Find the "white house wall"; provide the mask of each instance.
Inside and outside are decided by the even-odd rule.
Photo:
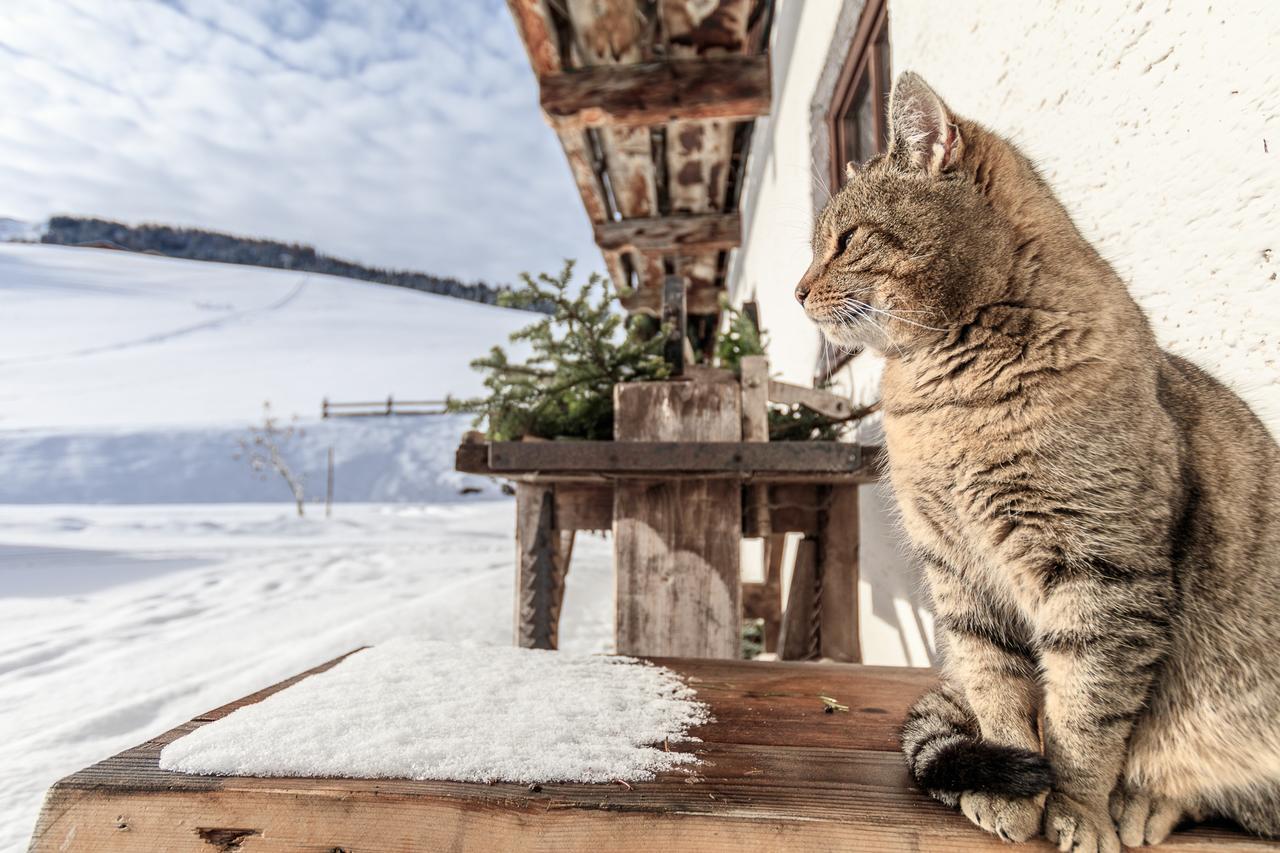
[[[1071,210],[1080,228],[1114,265],[1148,313],[1164,346],[1210,369],[1249,401],[1275,434],[1280,436],[1280,64],[1273,51],[1280,40],[1280,3],[1240,2],[1214,4],[1119,2],[1033,3],[1020,0],[889,0],[892,73],[910,68],[924,74],[956,111],[1011,136],[1036,162]],[[773,36],[774,111],[756,127],[743,201],[745,242],[732,261],[730,284],[737,300],[756,298],[770,340],[771,367],[789,381],[809,383],[819,348],[816,333],[793,300],[792,288],[808,264],[811,215],[826,200],[826,144],[820,122],[863,0],[778,0]],[[917,570],[901,549],[892,515],[892,499],[879,487],[863,488],[861,614],[865,659],[872,664],[926,664],[932,656],[932,633]],[[878,364],[864,355],[839,377],[861,402],[875,397]]]

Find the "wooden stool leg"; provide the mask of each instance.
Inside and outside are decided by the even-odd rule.
[[[555,649],[558,644],[558,626],[568,561],[573,539],[573,531],[558,531],[555,520],[555,492],[551,486],[518,483],[516,487],[517,507],[517,570],[515,604],[515,643],[526,648]]]
[[[816,613],[817,555],[817,541],[807,536],[798,543],[785,609],[783,613],[777,648],[780,660],[815,660],[819,654],[818,622]]]
[[[819,514],[819,564],[820,578],[819,629],[821,657],[843,662],[861,662],[858,591],[859,569],[859,518],[858,485],[831,486],[826,509]]]

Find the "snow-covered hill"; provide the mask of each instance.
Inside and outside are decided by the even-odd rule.
[[[327,452],[332,445],[337,461],[336,496],[345,501],[441,500],[455,497],[466,482],[452,472],[452,449],[468,421],[457,416],[314,422],[324,396],[334,400],[431,399],[475,394],[481,382],[468,363],[533,319],[533,315],[430,294],[322,275],[180,260],[108,250],[0,243],[0,503],[103,502],[145,503],[288,500],[280,482],[256,480],[232,457],[248,426],[261,421],[266,400],[276,415],[302,417],[303,434],[289,451],[295,465],[309,474],[311,495],[322,491]]]

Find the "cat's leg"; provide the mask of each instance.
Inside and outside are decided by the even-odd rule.
[[[1153,676],[1168,648],[1169,614],[1158,572],[1142,573],[1099,561],[1091,566],[1055,566],[1043,574],[1043,599],[1037,613],[1037,639],[1045,690],[1045,744],[1058,779],[1046,804],[1045,835],[1062,850],[1077,853],[1119,853],[1121,843],[1110,814],[1110,800],[1125,763],[1127,742],[1135,721],[1144,705]],[[1165,811],[1160,811],[1158,823],[1165,819]]]
[[[1012,763],[1032,763],[1028,755],[1040,756],[1040,742],[1035,723],[1039,702],[1039,691],[1031,651],[988,599],[945,562],[927,555],[924,560],[934,602],[936,624],[947,651],[947,678],[963,696],[976,722],[978,735],[983,742],[1012,749],[1011,755],[1027,754]],[[1046,791],[1034,789],[1046,779],[1043,768],[1024,779],[1026,783],[1020,792],[970,789],[960,792],[959,804],[962,811],[974,824],[1006,840],[1023,841],[1039,833]]]

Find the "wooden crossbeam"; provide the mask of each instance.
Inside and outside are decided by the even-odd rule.
[[[569,442],[494,442],[489,445],[488,469],[492,472],[573,471],[707,475],[714,474],[751,474],[795,472],[855,473],[864,470],[865,462],[858,444],[821,441],[798,442],[678,441],[573,441]]]
[[[806,406],[814,411],[832,418],[849,418],[854,411],[849,399],[825,390],[801,386],[770,379],[768,385],[768,397],[770,401],[790,405],[798,404]]]
[[[737,212],[626,219],[615,221],[599,222],[594,227],[595,240],[602,250],[653,251],[667,253],[689,253],[714,252],[734,248],[741,244],[741,218]]]
[[[541,80],[541,104],[548,121],[558,129],[609,126],[619,127],[656,125],[679,119],[747,119],[768,113],[770,106],[770,78],[768,54],[756,54],[591,67],[545,76]]]

